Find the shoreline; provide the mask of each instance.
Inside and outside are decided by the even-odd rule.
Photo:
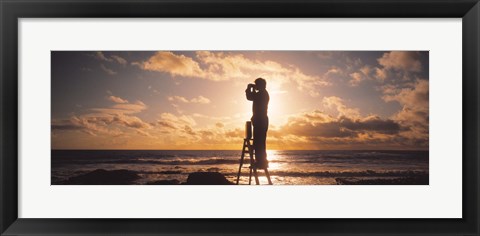
[[[52,176],[51,185],[231,185],[235,184],[226,177],[232,174],[221,173],[217,171],[197,172],[188,173],[187,181],[182,181],[175,178],[158,179],[140,183],[136,182],[143,177],[138,173],[134,171],[123,169],[113,170],[97,169],[89,172],[75,175],[64,180],[55,179]],[[364,171],[367,175],[361,176],[345,173],[339,173],[323,172],[331,175],[324,176],[309,176],[307,177],[330,178],[334,179],[337,185],[429,185],[429,176],[428,172],[415,172],[411,171],[399,172],[389,172],[383,173]],[[178,172],[165,172],[165,174],[178,174]],[[242,172],[242,177],[245,178],[249,174]],[[285,185],[285,183],[278,182],[273,185]],[[275,172],[270,174],[274,176]]]

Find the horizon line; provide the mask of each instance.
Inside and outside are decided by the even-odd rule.
[[[51,149],[51,151],[60,151],[67,150],[78,151],[85,150],[90,151],[94,150],[103,151],[243,151],[240,149]],[[267,151],[429,151],[429,149],[267,149]]]

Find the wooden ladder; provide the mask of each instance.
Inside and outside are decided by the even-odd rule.
[[[256,185],[260,185],[257,169],[255,165],[254,153],[254,149],[252,144],[250,142],[254,140],[245,138],[243,142],[242,154],[241,155],[238,174],[237,177],[236,183],[238,186],[240,180],[241,172],[245,157],[246,152],[247,153],[249,154],[250,162],[249,171],[250,169],[249,178],[249,185],[251,185],[252,173],[254,174]],[[264,168],[266,169],[263,169],[267,178],[268,182],[269,185],[273,185],[268,170],[268,168]]]

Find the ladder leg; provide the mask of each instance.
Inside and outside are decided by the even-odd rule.
[[[254,169],[255,162],[254,153],[254,149],[251,143],[250,144],[250,140],[248,140],[247,143],[249,152],[250,160],[250,178],[249,182],[251,182],[251,178],[252,172],[252,170],[255,178],[256,185],[259,185],[260,183],[258,177],[257,169],[255,167]]]
[[[254,173],[256,185],[260,185],[260,182],[259,181],[257,169],[255,168],[253,171]]]
[[[241,175],[241,170],[243,163],[245,154],[246,142],[244,139],[244,143],[243,145],[241,157],[240,161],[239,168],[237,176],[236,184],[238,185],[239,184],[239,180]]]
[[[252,168],[254,167],[254,150],[250,142],[250,140],[246,140],[245,144],[248,146],[248,150],[250,161],[250,170],[249,181],[249,185],[251,184],[252,174],[255,174],[255,179],[256,177],[256,169]]]
[[[266,177],[267,177],[268,183],[269,185],[273,185],[273,183],[272,182],[267,168],[265,169],[264,169]]]
[[[250,168],[249,181],[249,185],[251,185],[252,174],[252,170],[254,169]]]

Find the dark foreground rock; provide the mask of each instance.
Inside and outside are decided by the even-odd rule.
[[[195,172],[190,174],[189,175],[187,181],[185,184],[190,185],[232,185],[233,183],[229,181],[225,178],[225,176],[218,172]]]
[[[176,185],[181,184],[179,183],[181,182],[176,179],[173,179],[169,180],[162,180],[152,181],[145,184],[149,185]]]
[[[141,177],[132,171],[124,170],[113,170],[109,171],[102,169],[98,169],[91,172],[72,177],[65,181],[63,184],[72,185],[127,185],[134,184],[133,182],[141,178]]]

